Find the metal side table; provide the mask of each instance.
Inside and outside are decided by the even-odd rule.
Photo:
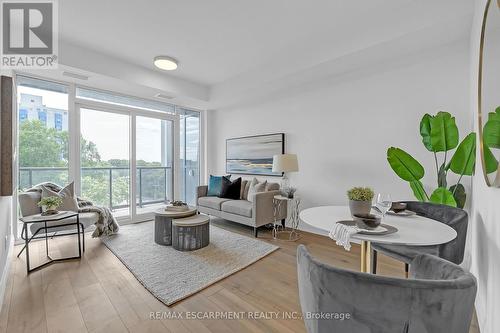
[[[53,215],[43,216],[40,214],[24,217],[20,219],[23,223],[22,233],[22,237],[25,241],[26,262],[27,272],[28,274],[32,272],[55,262],[58,262],[75,259],[81,259],[82,255],[81,240],[80,236],[83,235],[83,227],[81,232],[80,227],[79,213],[66,211],[61,211],[58,215]],[[70,226],[72,225],[76,226],[77,230],[78,248],[78,256],[66,257],[53,259],[49,254],[48,237],[49,239],[48,233],[50,229],[57,228],[64,226]],[[46,262],[32,268],[30,267],[29,244],[40,231],[44,231],[45,235],[46,251],[46,255],[49,260]],[[28,224],[44,224],[30,237],[28,237]],[[76,218],[66,223],[59,223],[55,225],[49,225],[46,223],[69,219],[71,218]]]
[[[295,241],[299,239],[300,235],[298,232],[298,228],[300,220],[299,216],[300,198],[298,197],[290,198],[280,195],[276,195],[273,199],[274,217],[275,221],[274,222],[272,234],[274,239],[280,240],[291,241]],[[277,221],[277,217],[280,216],[281,211],[284,202],[288,203],[285,207],[290,207],[288,219],[290,227],[288,230],[284,227]]]

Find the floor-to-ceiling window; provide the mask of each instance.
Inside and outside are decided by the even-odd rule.
[[[19,122],[19,189],[26,189],[38,183],[49,181],[62,185],[74,180],[79,195],[101,206],[109,207],[121,221],[144,220],[151,216],[152,210],[170,200],[184,200],[194,204],[196,187],[199,183],[200,112],[157,101],[148,100],[61,83],[17,75],[18,118]]]
[[[18,77],[17,84],[17,93],[19,133],[18,141],[19,147],[19,186],[20,190],[29,188],[36,184],[43,182],[67,183],[69,176],[68,139],[68,86],[52,82],[22,77]]]
[[[114,211],[120,216],[129,216],[130,200],[130,148],[129,144],[130,138],[130,115],[124,114],[107,112],[90,108],[82,107],[78,110],[80,114],[80,162],[81,196],[97,205],[107,207]]]
[[[182,108],[177,108],[177,112],[180,116],[180,149],[181,177],[180,192],[182,200],[190,204],[196,204],[196,188],[199,184],[200,178],[200,113],[198,112]]]

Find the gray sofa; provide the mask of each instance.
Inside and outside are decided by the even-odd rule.
[[[272,223],[276,220],[281,220],[283,227],[287,214],[287,207],[286,202],[282,203],[282,207],[278,216],[274,216],[273,196],[280,194],[278,183],[268,183],[265,192],[256,193],[253,202],[243,199],[235,200],[216,197],[218,196],[207,196],[208,186],[199,186],[197,189],[197,208],[199,212],[218,217],[253,227],[254,229],[254,236],[257,237],[259,227],[267,224]]]

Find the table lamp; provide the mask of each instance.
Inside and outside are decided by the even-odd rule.
[[[286,173],[291,172],[295,172],[299,171],[297,155],[295,154],[282,154],[278,155],[273,155],[273,161],[272,172],[282,172],[283,176],[281,184],[281,188],[283,192],[287,193],[290,188],[289,180]]]

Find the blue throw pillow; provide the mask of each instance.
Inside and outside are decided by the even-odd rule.
[[[231,175],[223,176],[216,176],[210,175],[210,179],[209,180],[207,196],[220,196],[220,195],[222,188],[222,177],[227,177],[225,178],[230,179]]]

